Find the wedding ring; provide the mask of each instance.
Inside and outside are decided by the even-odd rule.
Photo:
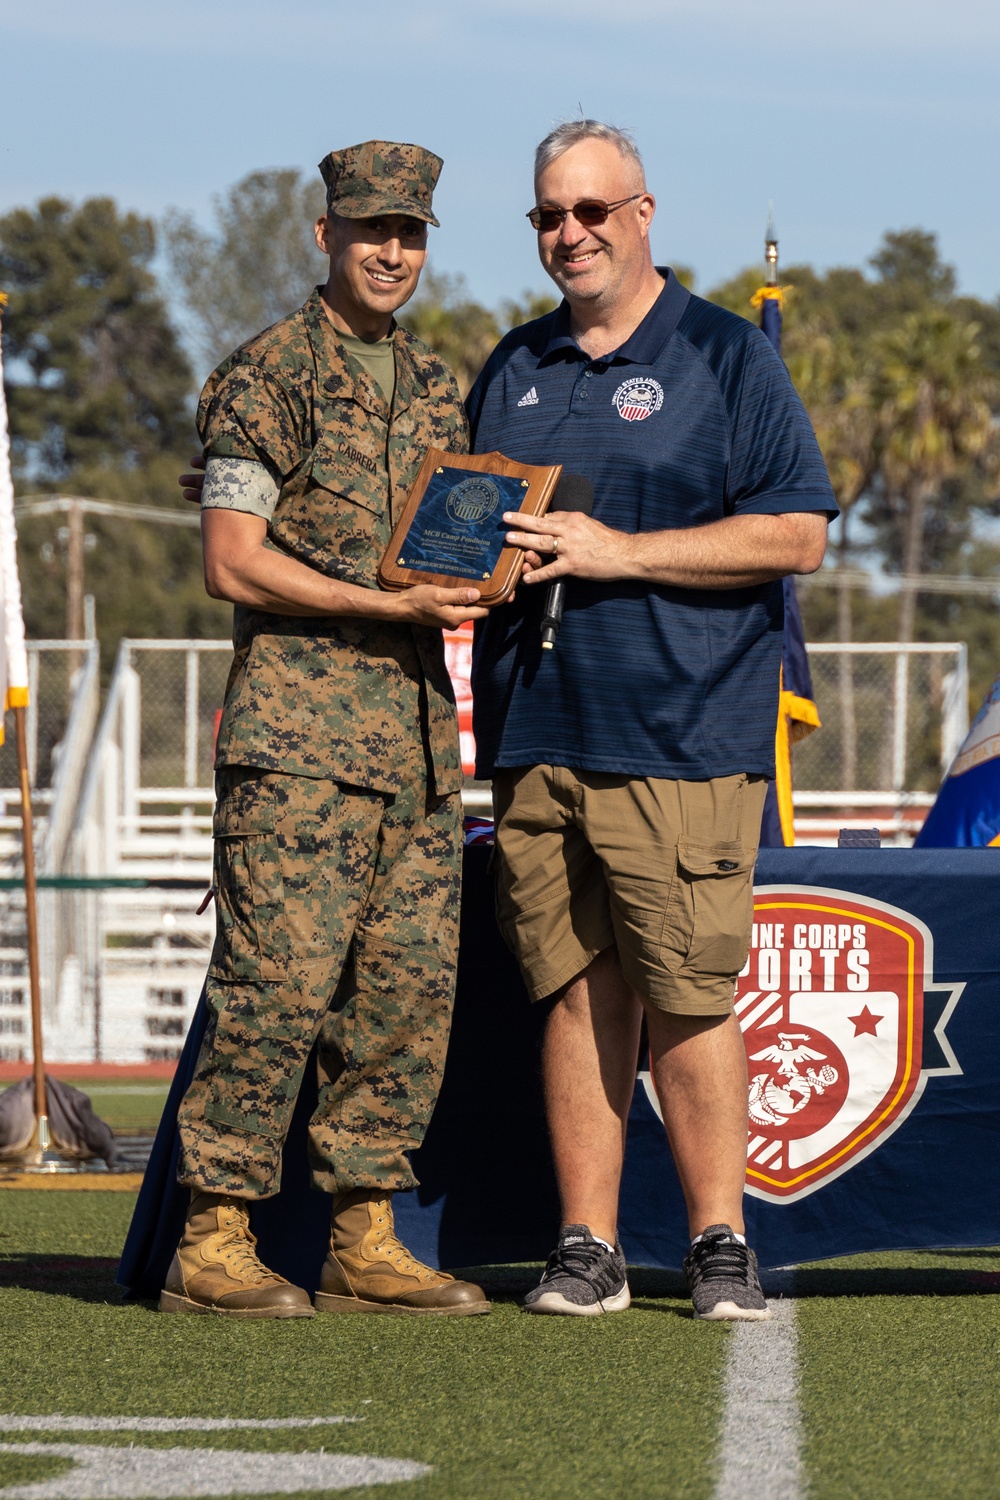
[[[552,539],[552,551],[554,555],[558,553],[559,542],[559,538],[554,536]]]

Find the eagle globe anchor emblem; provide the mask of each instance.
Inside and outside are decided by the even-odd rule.
[[[820,1051],[807,1044],[816,1039],[811,1032],[790,1032],[778,1031],[777,1041],[750,1055],[751,1062],[771,1063],[770,1069],[754,1074],[750,1081],[749,1096],[749,1117],[758,1126],[780,1126],[805,1109],[816,1098],[820,1098],[840,1080],[841,1070],[829,1063],[830,1052]],[[823,1063],[818,1070],[810,1063]]]

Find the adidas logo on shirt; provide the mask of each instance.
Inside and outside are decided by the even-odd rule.
[[[531,406],[539,404],[539,399],[534,385],[517,403],[518,407],[522,407]]]

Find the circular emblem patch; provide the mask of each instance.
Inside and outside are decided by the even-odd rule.
[[[779,1024],[757,1028],[752,1037],[749,1115],[752,1126],[767,1131],[776,1138],[796,1139],[809,1136],[826,1126],[842,1107],[849,1091],[850,1075],[845,1057],[834,1041],[815,1027],[786,1027]]]
[[[656,380],[634,377],[622,383],[615,392],[613,402],[620,416],[625,420],[631,422],[644,420],[661,408],[664,398],[663,389]]]
[[[479,524],[497,509],[501,499],[498,487],[486,476],[465,479],[449,491],[446,501],[446,509],[449,517],[455,524],[470,526]]]

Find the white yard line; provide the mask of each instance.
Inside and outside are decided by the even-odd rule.
[[[801,1454],[801,1422],[794,1298],[786,1296],[768,1300],[772,1315],[768,1322],[734,1322],[727,1357],[720,1457],[720,1473],[714,1500],[799,1500],[807,1492]],[[775,1289],[775,1275],[768,1276],[769,1289]]]
[[[159,1432],[299,1429],[364,1421],[364,1416],[331,1415],[316,1417],[262,1418],[224,1418],[137,1416],[119,1415],[110,1416],[33,1415],[0,1414],[0,1431],[84,1432]]]
[[[311,1492],[322,1494],[337,1490],[410,1481],[426,1476],[432,1469],[422,1463],[364,1455],[284,1452],[251,1452],[197,1448],[161,1448],[98,1446],[73,1443],[20,1442],[0,1444],[0,1452],[49,1458],[58,1457],[74,1460],[74,1466],[65,1474],[8,1487],[2,1491],[7,1500],[150,1500],[172,1500],[177,1497],[220,1497]]]

